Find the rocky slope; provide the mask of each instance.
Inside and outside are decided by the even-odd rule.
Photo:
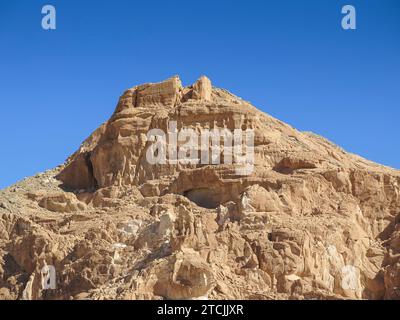
[[[205,76],[191,86],[183,88],[178,76],[160,83],[139,85],[128,90],[121,96],[112,117],[96,130],[64,164],[54,169],[24,180],[0,192],[0,299],[347,299],[400,299],[400,172],[371,162],[346,152],[315,134],[301,132],[258,110],[247,102],[222,89],[214,88]],[[251,175],[238,175],[234,164],[209,165],[191,164],[149,164],[144,155],[150,146],[145,134],[152,128],[167,130],[168,121],[177,121],[179,127],[191,128],[197,132],[203,128],[254,129],[255,167]],[[54,266],[56,273],[56,289],[43,290],[41,269],[46,265]]]

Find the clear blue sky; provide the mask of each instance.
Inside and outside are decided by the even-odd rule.
[[[400,169],[400,104],[400,0],[354,0],[212,1],[142,1],[0,0],[0,89],[1,127],[0,187],[4,187],[20,179],[60,164],[79,147],[80,143],[113,112],[119,96],[125,89],[142,82],[156,82],[179,73],[184,85],[190,84],[203,74],[209,76],[215,85],[225,88],[251,102],[261,109],[301,130],[311,131],[324,136],[349,151],[390,166]],[[353,4],[357,11],[357,31],[344,31],[341,27],[341,7],[346,4]],[[46,31],[41,28],[41,7],[46,4],[53,4],[57,10],[57,30]]]

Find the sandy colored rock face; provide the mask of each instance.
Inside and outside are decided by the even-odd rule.
[[[22,181],[0,192],[0,299],[316,299],[400,299],[400,172],[371,162],[346,152],[319,136],[299,131],[258,110],[247,102],[222,89],[214,88],[208,78],[202,77],[191,86],[183,87],[177,76],[160,83],[139,85],[129,89],[120,97],[117,107],[109,120],[97,129],[63,165]],[[171,121],[177,121],[177,129],[188,128],[196,132],[217,128],[254,130],[254,170],[249,175],[238,172],[236,164],[150,164],[145,155],[151,146],[146,134],[153,129],[167,130]],[[54,266],[57,289],[43,289],[44,266]],[[167,141],[165,148],[171,147],[171,141]],[[200,153],[202,148],[200,143],[196,151]]]

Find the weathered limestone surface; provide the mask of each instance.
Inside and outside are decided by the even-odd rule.
[[[22,181],[0,192],[0,299],[199,299],[400,299],[400,172],[371,162],[345,151],[319,136],[299,131],[259,110],[225,90],[212,87],[209,79],[203,76],[191,86],[184,88],[177,76],[160,83],[135,86],[124,93],[110,119],[96,130],[63,165]],[[255,130],[255,168],[251,175],[238,175],[235,165],[151,164],[144,157],[150,145],[146,135],[149,130],[157,128],[167,131],[169,121],[177,121],[178,129],[183,127],[195,130],[218,128]],[[53,265],[57,273],[57,290],[41,290],[41,268],[46,265]]]

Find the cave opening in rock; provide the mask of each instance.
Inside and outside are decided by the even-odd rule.
[[[91,160],[91,152],[90,152],[85,156],[86,166],[87,164],[88,173],[91,178],[91,184],[88,189],[92,189],[96,190],[98,188],[98,184],[94,174],[94,170],[92,161]]]
[[[218,194],[213,190],[208,188],[199,188],[195,189],[191,189],[184,192],[184,196],[201,207],[209,209],[214,209],[218,207],[220,203]]]

